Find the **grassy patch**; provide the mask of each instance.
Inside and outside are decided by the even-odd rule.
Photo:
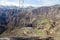
[[[50,24],[50,20],[46,19],[47,18],[42,18],[41,21],[41,23]]]
[[[42,30],[35,29],[35,33],[39,35],[44,35],[46,33],[44,32],[46,31]]]

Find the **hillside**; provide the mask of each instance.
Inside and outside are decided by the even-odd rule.
[[[14,36],[19,37],[35,37],[39,36],[40,38],[45,38],[52,37],[54,38],[49,40],[54,40],[52,39],[56,40],[60,40],[59,36],[60,38],[60,5],[55,5],[53,6],[47,6],[35,8],[34,7],[20,8],[12,7],[8,7],[8,9],[5,9],[7,8],[3,6],[3,7],[2,9],[0,5],[0,35],[4,36],[5,37],[9,37],[10,35],[10,37]],[[11,10],[11,8],[12,8],[12,9]],[[42,37],[40,37],[40,36],[41,36]]]

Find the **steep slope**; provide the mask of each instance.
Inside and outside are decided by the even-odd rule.
[[[36,8],[31,10],[30,8],[25,9],[24,7],[23,9],[20,10],[10,9],[6,11],[6,10],[0,11],[1,13],[0,16],[6,17],[5,20],[1,20],[2,23],[3,23],[3,21],[5,21],[6,20],[6,23],[5,23],[6,25],[4,27],[6,26],[6,28],[5,27],[6,31],[5,30],[0,34],[5,36],[9,35],[10,36],[10,35],[12,36],[11,34],[13,33],[13,34],[15,34],[16,36],[20,37],[19,35],[20,35],[19,32],[23,35],[26,36],[27,35],[28,36],[31,35],[29,33],[30,32],[30,29],[29,28],[31,28],[32,32],[34,32],[35,34],[37,34],[37,35],[44,35],[46,37],[47,34],[48,36],[52,36],[57,39],[60,40],[59,38],[60,34],[59,33],[60,33],[59,27],[60,28],[60,5],[49,6],[49,7],[39,7],[39,8]],[[24,32],[26,27],[26,31],[28,31],[26,35],[23,34],[22,33],[26,33],[26,32]],[[2,30],[3,28],[0,27],[1,29],[0,30]],[[3,14],[6,14],[6,15],[3,15]],[[28,9],[30,9],[29,11]],[[23,28],[23,29],[20,28]],[[23,30],[23,31],[20,31]],[[3,13],[3,12],[5,12]],[[0,18],[0,19],[2,19]],[[8,18],[6,19],[6,18]],[[17,31],[17,33],[16,32]],[[33,34],[31,33],[31,34]],[[2,25],[2,24],[1,24]],[[20,30],[21,29],[21,30]],[[28,30],[29,30],[29,31]],[[1,31],[0,31],[1,32]],[[13,31],[13,32],[12,32]],[[21,32],[22,32],[22,33]],[[18,34],[17,34],[18,33]],[[32,36],[33,36],[33,35]]]

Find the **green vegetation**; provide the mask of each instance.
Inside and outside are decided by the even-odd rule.
[[[50,21],[48,19],[44,18],[41,19],[41,25],[42,23],[46,24],[50,24]]]
[[[36,29],[34,30],[36,34],[41,35],[43,35],[47,33],[43,30],[40,30]]]

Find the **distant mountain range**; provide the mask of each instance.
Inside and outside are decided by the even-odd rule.
[[[27,7],[22,7],[12,6],[8,6],[0,5],[0,9],[26,9],[24,10],[30,9],[30,10],[34,9],[43,8],[44,9],[46,7],[46,8],[49,7],[60,7],[59,3],[58,5],[49,6],[38,7],[29,6]]]
[[[0,5],[0,9],[31,9],[35,8],[31,6],[23,8],[23,7],[11,6],[6,6]]]
[[[15,6],[6,6],[0,5],[0,9],[19,9],[19,7]]]

